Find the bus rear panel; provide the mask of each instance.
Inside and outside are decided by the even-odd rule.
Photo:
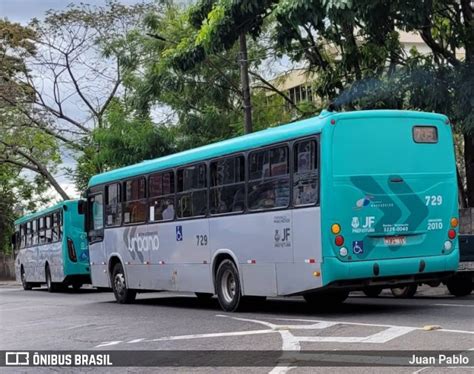
[[[456,270],[459,259],[457,235],[458,227],[456,168],[451,128],[444,116],[403,112],[398,115],[391,113],[375,112],[370,116],[349,116],[338,119],[328,130],[324,145],[327,156],[327,170],[323,168],[322,197],[321,207],[323,218],[323,285],[358,288],[362,286],[385,284],[406,284],[443,277]]]

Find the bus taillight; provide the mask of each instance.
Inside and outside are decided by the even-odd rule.
[[[453,240],[456,238],[456,234],[457,235],[455,230],[454,229],[450,229],[448,232],[448,235],[449,239]]]
[[[344,244],[344,237],[340,235],[335,238],[335,244],[340,247],[341,246]]]
[[[71,261],[73,262],[77,262],[77,257],[73,241],[69,238],[68,237],[67,242],[68,254]]]

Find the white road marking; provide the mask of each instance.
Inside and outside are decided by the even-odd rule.
[[[273,320],[291,321],[304,322],[325,322],[344,325],[364,326],[377,327],[388,327],[386,328],[398,327],[407,328],[415,330],[424,330],[422,327],[404,326],[391,325],[383,324],[357,323],[359,322],[334,321],[321,321],[310,319],[299,319],[277,318],[270,318]],[[466,330],[446,329],[442,328],[438,329],[432,331],[443,332],[447,332],[465,334],[474,334],[474,331],[470,330]]]
[[[134,339],[130,341],[125,342],[128,344],[131,344],[141,342],[145,340],[145,338],[141,338],[137,339]]]
[[[252,330],[248,331],[240,331],[236,332],[218,333],[196,334],[191,335],[171,336],[154,339],[148,340],[151,342],[163,341],[180,340],[194,339],[207,338],[219,337],[240,336],[249,335],[273,333],[278,332],[273,330]]]
[[[103,347],[108,346],[116,345],[121,343],[124,341],[110,341],[108,342],[104,342],[96,346],[95,348]]]
[[[474,305],[458,304],[441,303],[436,303],[438,304],[433,304],[431,305],[440,306],[457,307],[468,307],[473,308],[474,306]]]
[[[446,329],[439,329],[434,331],[447,332],[453,333],[466,334],[474,334],[474,331],[464,330]]]
[[[275,321],[296,322],[305,322],[311,324],[278,324],[267,321],[248,318],[236,317],[229,315],[218,314],[216,317],[233,319],[238,321],[247,322],[258,324],[266,327],[266,329],[256,330],[198,334],[170,336],[153,339],[140,338],[131,340],[124,343],[152,342],[196,339],[241,336],[263,334],[279,333],[282,340],[282,355],[279,360],[285,360],[286,356],[292,352],[301,352],[301,342],[322,342],[383,344],[412,332],[423,330],[421,327],[402,326],[383,324],[350,322],[340,321],[328,321],[308,319],[272,318],[267,318]],[[381,327],[386,329],[370,335],[361,337],[327,336],[294,336],[290,330],[322,330],[336,325],[347,325],[360,326]],[[284,374],[298,366],[282,366],[278,365],[269,372],[272,374]],[[435,331],[457,333],[474,334],[474,331],[440,329]],[[95,348],[116,345],[124,341],[113,341],[101,343]],[[417,374],[427,368],[422,368],[412,374]]]
[[[413,372],[412,373],[412,374],[416,374],[420,373],[426,369],[428,369],[431,367],[424,367],[420,369]]]

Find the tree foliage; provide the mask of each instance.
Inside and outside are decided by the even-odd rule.
[[[160,157],[174,152],[175,144],[170,131],[165,125],[155,125],[148,116],[134,116],[120,100],[114,99],[106,112],[103,125],[92,132],[91,145],[87,148],[87,152],[79,159],[78,168],[76,172],[76,183],[81,190],[85,190],[89,179],[98,167],[108,170],[133,164],[149,159]]]

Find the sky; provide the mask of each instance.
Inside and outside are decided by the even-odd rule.
[[[47,10],[52,9],[58,9],[56,10],[64,9],[68,4],[75,3],[84,3],[92,5],[104,5],[106,0],[83,0],[79,1],[69,0],[0,0],[0,17],[5,17],[12,21],[18,22],[26,25],[32,18],[42,18]],[[131,4],[141,2],[140,0],[120,0],[120,3],[127,4]]]

